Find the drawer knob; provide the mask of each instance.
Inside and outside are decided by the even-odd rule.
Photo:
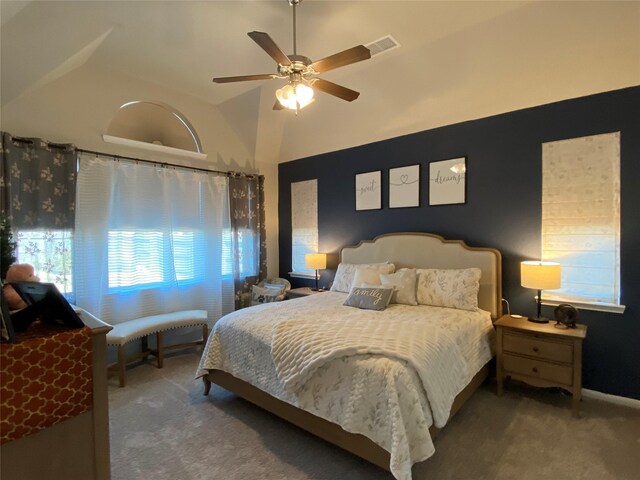
[[[539,348],[536,346],[534,346],[533,349],[534,352],[537,353],[539,352]]]
[[[533,367],[532,370],[533,373],[538,373],[538,371],[537,367]]]

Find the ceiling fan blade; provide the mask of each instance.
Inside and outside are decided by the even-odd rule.
[[[254,31],[248,33],[248,35],[268,54],[280,65],[288,66],[292,63],[288,56],[284,53],[267,33]]]
[[[371,58],[371,54],[369,49],[362,45],[357,46],[319,60],[312,63],[311,66],[316,73],[321,73],[340,67]]]
[[[319,78],[316,78],[309,81],[310,84],[315,88],[326,93],[333,95],[342,99],[350,102],[358,98],[360,94],[359,92],[355,91],[339,85]]]
[[[273,107],[273,110],[281,110],[285,108],[277,99]]]
[[[278,78],[278,76],[273,74],[260,74],[256,75],[237,76],[225,77],[219,77],[213,78],[213,82],[218,83],[227,83],[244,81],[261,80],[266,80]]]

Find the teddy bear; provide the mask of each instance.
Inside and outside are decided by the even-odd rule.
[[[5,279],[7,284],[3,288],[3,292],[10,310],[18,310],[28,307],[12,286],[8,284],[11,282],[26,281],[36,282],[40,281],[39,277],[35,275],[35,271],[33,266],[29,264],[16,264],[11,265],[9,268]]]

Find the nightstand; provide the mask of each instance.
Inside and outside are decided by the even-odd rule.
[[[581,398],[582,372],[582,346],[587,330],[586,325],[577,325],[576,329],[566,328],[556,328],[553,320],[546,324],[533,323],[524,318],[514,318],[508,315],[504,315],[494,323],[497,329],[497,375],[498,395],[502,395],[504,378],[509,377],[539,387],[559,387],[570,391],[573,396],[572,403],[574,416],[578,416],[578,409]]]
[[[286,299],[290,299],[304,297],[306,296],[324,292],[326,290],[313,290],[308,287],[301,287],[299,288],[291,289],[286,292]]]

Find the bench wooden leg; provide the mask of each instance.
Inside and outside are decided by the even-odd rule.
[[[202,342],[205,346],[208,339],[208,327],[205,323],[205,325],[203,325],[203,340]]]
[[[141,351],[143,355],[142,357],[144,361],[147,361],[148,355],[150,352],[148,345],[148,336],[144,335],[141,339]]]
[[[125,387],[125,369],[126,365],[125,360],[124,345],[118,345],[118,369],[119,383],[119,387]]]
[[[161,331],[156,333],[156,340],[157,344],[156,348],[157,356],[157,367],[159,368],[163,368],[163,332]]]

